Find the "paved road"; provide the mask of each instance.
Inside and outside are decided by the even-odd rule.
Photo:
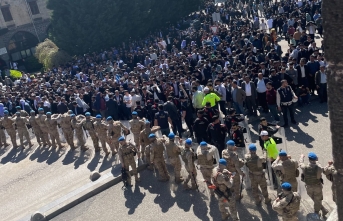
[[[0,205],[0,220],[17,220],[33,213],[43,206],[59,198],[83,185],[88,181],[91,171],[97,170],[103,172],[112,168],[118,161],[116,157],[109,157],[104,160],[104,153],[95,155],[93,148],[85,152],[78,150],[69,153],[68,149],[57,150],[40,147],[36,144],[30,149],[21,149],[16,150],[9,147],[0,150]],[[87,141],[88,146],[93,147],[90,138]],[[123,122],[126,126],[128,122]],[[128,139],[132,139],[130,134]]]
[[[117,217],[121,217],[121,220],[188,220],[220,220],[219,210],[215,199],[209,199],[208,194],[200,176],[198,176],[198,182],[200,185],[200,193],[194,192],[183,191],[181,186],[175,185],[172,181],[167,184],[157,182],[151,171],[143,171],[141,174],[142,182],[137,185],[130,191],[121,191],[121,184],[108,189],[63,213],[53,219],[53,221],[76,221],[80,220],[84,221],[93,220],[113,220]],[[316,101],[312,102],[314,103],[297,110],[296,119],[299,124],[286,130],[287,144],[287,150],[296,160],[301,153],[307,154],[310,150],[316,152],[319,156],[319,161],[322,165],[326,165],[327,161],[331,159],[331,147],[327,145],[331,142],[331,134],[329,128],[329,122],[326,104],[320,104]],[[238,209],[241,220],[253,220],[274,221],[279,220],[276,214],[268,206],[256,207],[250,197],[251,193],[244,193],[244,197],[241,205],[238,205]],[[333,206],[331,191],[331,184],[324,177],[324,197],[325,205]],[[301,195],[303,200],[302,209],[311,213],[312,202],[306,194],[303,183],[300,183]],[[255,122],[251,128],[253,140],[257,141],[257,135],[256,133],[257,125]],[[299,213],[300,220],[305,220],[306,214]],[[269,188],[272,198],[275,198],[275,192]],[[258,150],[260,154],[262,150]]]

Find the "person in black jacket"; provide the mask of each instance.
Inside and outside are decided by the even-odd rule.
[[[209,140],[210,140],[212,145],[216,146],[219,152],[220,158],[222,157],[222,152],[225,148],[225,141],[227,130],[226,126],[224,124],[220,124],[220,121],[218,115],[214,115],[212,119],[213,119],[213,123],[211,123],[208,125],[207,132],[209,136]]]
[[[232,124],[236,122],[238,123],[239,122],[244,121],[244,119],[245,119],[243,115],[237,114],[236,115],[236,110],[234,108],[230,108],[229,110],[229,114],[225,117],[224,122],[226,126],[229,130],[231,130]]]
[[[208,137],[207,130],[209,123],[208,119],[205,117],[204,116],[204,111],[202,110],[198,110],[196,120],[194,121],[193,128],[194,133],[197,143],[204,141],[208,143],[210,142]]]
[[[136,111],[139,118],[140,119],[147,118],[147,112],[146,108],[141,106],[141,102],[140,101],[136,101],[136,106],[134,110],[135,111]]]
[[[114,96],[112,93],[109,95],[109,99],[106,103],[107,113],[108,116],[102,116],[105,117],[111,116],[115,122],[116,121],[119,119],[118,116],[119,110],[117,101],[113,100]]]
[[[173,97],[169,95],[168,100],[164,105],[164,111],[167,111],[171,120],[172,120],[173,128],[174,135],[175,133],[176,135],[178,131],[179,138],[180,137],[182,137],[182,130],[183,132],[180,116],[180,114],[177,108],[173,102]]]
[[[260,123],[258,127],[258,134],[262,133],[260,132],[262,131],[266,131],[268,132],[268,136],[271,137],[278,132],[278,131],[280,127],[275,123],[276,124],[268,122],[267,122],[266,118],[262,117],[260,119]],[[263,151],[264,146],[264,142],[261,138],[261,136],[259,136],[259,142],[262,149]],[[274,126],[275,128],[275,129],[273,128]]]

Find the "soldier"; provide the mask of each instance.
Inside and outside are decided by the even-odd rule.
[[[265,175],[263,171],[263,164],[267,162],[265,158],[260,158],[256,153],[257,149],[255,144],[251,144],[250,143],[249,148],[250,153],[246,154],[245,157],[246,165],[249,170],[249,176],[251,180],[252,194],[255,200],[255,202],[258,206],[261,202],[261,199],[259,195],[259,191],[258,186],[260,186],[261,191],[265,201],[263,201],[267,204],[271,202],[271,200],[268,195],[267,186]]]
[[[137,113],[138,112],[134,111],[132,113],[132,120],[129,121],[130,126],[133,134],[135,144],[138,150],[140,145],[139,138],[140,132],[145,128],[145,124],[143,120],[139,120],[138,117]]]
[[[214,155],[217,150],[215,146],[207,144],[205,141],[202,141],[198,147],[196,153],[198,157],[198,165],[200,166],[200,170],[206,182],[211,182],[211,179],[213,167],[213,161]],[[210,189],[211,196],[215,196],[214,195],[213,189]]]
[[[236,200],[240,200],[240,176],[245,176],[241,169],[244,165],[244,161],[239,160],[238,156],[236,152],[237,148],[234,141],[233,140],[229,140],[226,144],[227,144],[227,149],[223,150],[222,153],[223,159],[225,159],[227,163],[227,170],[233,174],[234,174],[233,179],[233,183],[231,188],[233,193],[235,193],[235,198]]]
[[[11,118],[9,117],[9,113],[6,109],[4,112],[4,118],[2,120],[2,124],[4,128],[5,128],[7,132],[10,137],[13,147],[14,148],[18,148],[18,146],[16,142],[16,133],[14,123],[15,121]]]
[[[231,216],[232,220],[235,221],[239,220],[237,216],[236,204],[235,203],[233,195],[234,195],[231,190],[233,183],[232,173],[231,173],[226,169],[227,167],[227,163],[225,159],[219,159],[219,164],[217,168],[214,168],[212,176],[212,181],[216,188],[219,193],[220,190],[220,196],[218,193],[218,201],[219,209],[221,213],[222,220],[227,220],[227,218]],[[228,206],[230,210],[230,213],[227,213],[225,207]]]
[[[336,185],[334,181],[333,183],[334,178],[337,173],[337,171],[334,166],[333,163],[333,161],[329,161],[327,166],[325,167],[323,172],[326,176],[328,180],[332,182],[332,186],[333,200],[335,203],[337,200],[336,192],[335,189],[336,191],[335,185]]]
[[[165,144],[167,155],[170,163],[173,167],[174,169],[175,181],[176,183],[180,183],[183,182],[183,178],[181,176],[181,163],[180,158],[179,156],[181,152],[181,148],[175,142],[175,134],[171,132],[168,136],[169,140],[167,140],[164,134],[163,136],[166,140]]]
[[[285,151],[284,152],[283,150],[279,152],[279,157],[272,163],[272,167],[275,172],[276,170],[276,174],[280,176],[281,183],[286,182],[290,183],[292,186],[292,191],[297,192],[297,189],[298,185],[296,177],[299,176],[298,166],[298,162],[290,158]]]
[[[302,154],[299,160],[299,166],[302,170],[302,173],[301,178],[304,183],[305,181],[307,193],[311,198],[314,202],[314,209],[315,213],[319,215],[320,210],[322,211],[322,215],[323,217],[329,212],[323,207],[322,203],[323,197],[323,191],[322,193],[323,184],[322,186],[323,181],[321,177],[322,171],[323,173],[323,168],[318,164],[316,162],[318,159],[316,154],[312,152],[311,151],[308,155],[309,160],[309,164],[305,166],[304,159],[304,155]]]
[[[107,117],[108,128],[108,132],[109,144],[112,152],[112,156],[113,156],[117,153],[119,146],[118,138],[121,137],[122,129],[126,134],[128,133],[128,129],[119,121],[113,121],[113,119],[110,115],[109,117]]]
[[[5,127],[3,125],[3,118],[0,118],[0,146],[4,146],[5,147],[9,145],[6,141]]]
[[[37,142],[40,146],[42,143],[46,143],[47,142],[43,140],[42,133],[41,129],[37,122],[35,114],[35,111],[33,110],[30,111],[29,123],[32,127],[34,133],[36,137]]]
[[[138,177],[135,159],[134,157],[136,154],[137,153],[138,158],[140,158],[140,154],[135,146],[131,143],[126,142],[124,137],[122,136],[120,137],[119,137],[118,141],[120,144],[120,146],[118,150],[119,159],[120,159],[122,167],[125,168],[126,171],[128,175],[128,184],[130,187],[131,183],[131,176],[129,172],[129,166],[131,166],[133,175],[135,176],[135,181],[138,182],[140,181],[140,178]]]
[[[155,132],[161,128],[157,126],[155,126],[152,128],[150,128],[150,123],[147,119],[145,122],[145,128],[144,130],[140,132],[140,141],[141,147],[140,151],[142,158],[148,165],[148,167],[146,167],[150,170],[153,170],[153,166],[150,163],[150,149],[148,145],[152,144],[151,143],[149,136],[150,134]]]
[[[83,131],[82,124],[83,126],[82,120],[81,122],[79,121],[82,117],[83,118],[85,117],[82,115],[75,116],[75,114],[72,114],[70,115],[71,119],[71,125],[72,127],[75,131],[76,138],[77,138],[82,151],[85,151],[89,149],[90,148],[86,147],[86,142]]]
[[[282,216],[283,221],[298,221],[298,219],[296,215],[298,211],[300,208],[300,204],[301,198],[298,194],[297,192],[292,192],[292,187],[290,183],[285,182],[281,185],[282,191],[275,200],[272,205],[273,210],[277,212],[278,214]]]
[[[209,124],[209,123],[208,119],[203,116],[204,112],[203,110],[198,110],[197,115],[196,121],[195,119],[193,126],[193,129],[197,143],[199,143],[202,141],[209,142],[209,140],[208,135],[206,131]]]
[[[97,134],[97,136],[100,141],[102,148],[106,155],[106,158],[110,153],[106,146],[106,142],[108,141],[107,136],[107,125],[103,122],[100,120],[102,119],[101,115],[96,115],[96,120],[94,124],[94,129]],[[100,151],[100,147],[99,150],[95,150],[96,152]]]
[[[191,149],[192,144],[192,140],[191,139],[187,139],[185,142],[185,145],[181,152],[181,157],[185,164],[185,168],[188,173],[188,175],[186,179],[184,181],[183,186],[186,190],[191,189],[196,189],[196,181],[197,171],[194,163],[195,159],[195,152],[194,154],[192,147]],[[191,179],[191,188],[189,188],[188,183]]]
[[[94,123],[93,120],[95,119],[91,118],[91,114],[88,112],[85,113],[86,118],[87,119],[85,119],[81,121],[83,128],[87,131],[93,142],[94,147],[96,152],[99,152],[100,150],[99,144],[99,140],[95,131],[95,129],[93,123]]]
[[[47,133],[49,133],[53,148],[56,148],[56,142],[59,148],[63,148],[63,146],[61,143],[59,135],[57,128],[57,121],[60,117],[61,116],[56,114],[52,115],[51,112],[47,112],[46,115],[45,123],[49,132]]]
[[[25,117],[21,117],[21,113],[20,112],[16,112],[16,118],[14,118],[18,133],[18,134],[20,141],[20,145],[24,148],[25,148],[23,143],[24,137],[25,135],[25,138],[29,144],[29,147],[32,147],[33,145],[30,138],[28,130],[26,125],[29,123],[28,119]]]
[[[65,137],[66,141],[71,148],[72,150],[76,149],[75,145],[74,144],[74,133],[73,129],[71,125],[71,119],[70,115],[74,113],[70,110],[66,113],[65,113],[62,115],[61,116],[60,126],[61,126],[64,137]]]
[[[163,155],[164,147],[163,142],[164,144],[165,140],[164,138],[156,138],[156,135],[154,134],[150,134],[149,137],[151,143],[150,146],[150,163],[154,165],[157,169],[159,173],[159,181],[164,182],[168,181],[170,178],[170,176],[166,167],[165,161]]]
[[[30,115],[24,110],[22,110],[20,106],[16,106],[16,107],[17,112],[19,112],[21,117],[26,117]]]
[[[48,127],[45,122],[47,117],[44,113],[44,109],[43,108],[39,108],[38,111],[39,114],[38,115],[36,118],[37,123],[39,126],[42,132],[42,136],[43,146],[47,146],[45,145],[51,146],[51,143],[49,139],[48,131],[49,131]]]

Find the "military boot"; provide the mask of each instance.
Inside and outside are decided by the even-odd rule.
[[[271,203],[271,199],[269,198],[265,198],[265,202],[264,200],[265,204],[267,204]]]
[[[175,177],[175,181],[176,183],[180,183],[184,181],[185,180],[181,177]]]
[[[328,213],[329,212],[326,208],[322,206],[321,210],[322,212],[322,216],[325,217]]]
[[[140,178],[137,176],[139,175],[135,175],[135,180],[136,182],[140,182]]]
[[[230,216],[230,214],[228,213],[221,213],[221,216],[222,220],[227,220]]]

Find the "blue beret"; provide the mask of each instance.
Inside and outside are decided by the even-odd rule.
[[[170,139],[174,139],[175,138],[175,134],[171,132],[171,134],[170,132],[168,136]]]
[[[9,114],[9,111],[5,110],[4,113],[5,114]]]
[[[208,144],[204,141],[203,140],[200,144],[200,146],[206,146]]]
[[[30,113],[35,113],[35,111],[33,110],[31,110]]]
[[[134,111],[133,110],[132,115],[137,115],[137,113],[138,112]]]
[[[112,120],[114,119],[110,116],[108,117],[107,117],[106,121],[107,119],[107,121]]]
[[[291,184],[287,182],[284,182],[281,186],[281,188],[286,190],[290,191],[292,188]]]
[[[150,134],[148,138],[155,138],[156,136],[156,135],[152,133],[153,134]]]
[[[103,117],[99,114],[97,115],[96,116],[97,119],[101,119]]]
[[[186,139],[185,143],[188,145],[191,145],[192,144],[192,140],[190,139]]]
[[[255,144],[250,144],[249,146],[249,150],[252,151],[256,151],[257,149]]]
[[[91,115],[88,111],[87,113],[86,111],[85,116],[91,116]]]
[[[71,114],[70,117],[75,117],[75,114]]]
[[[17,115],[21,113],[20,112],[16,112]]]
[[[228,140],[226,144],[231,146],[235,146],[235,142],[233,140],[229,140],[229,142]]]
[[[16,106],[16,109],[21,109],[21,107],[20,106]]]
[[[118,141],[124,141],[126,139],[122,136],[120,137],[119,137]]]
[[[43,108],[39,108],[38,111],[44,111],[44,109]]]
[[[227,165],[227,161],[224,159],[220,159],[219,162],[219,164],[225,165],[226,166]]]
[[[145,123],[146,124],[150,124],[150,121],[146,120]]]
[[[282,150],[279,152],[279,156],[287,156],[287,155],[286,151]]]
[[[51,115],[51,112],[47,112],[46,115]]]
[[[314,152],[310,152],[308,155],[308,158],[311,160],[317,160],[317,156]]]

